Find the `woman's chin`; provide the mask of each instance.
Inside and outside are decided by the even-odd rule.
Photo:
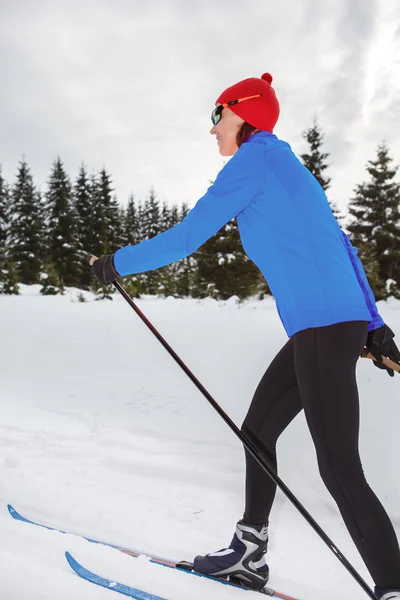
[[[225,157],[229,157],[234,155],[235,151],[231,151],[227,149],[221,148],[220,146],[219,151],[220,155]]]

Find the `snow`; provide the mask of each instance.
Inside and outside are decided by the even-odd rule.
[[[240,443],[143,323],[118,294],[113,301],[95,302],[91,293],[83,293],[87,302],[78,302],[78,290],[69,290],[65,296],[41,296],[39,286],[21,286],[21,297],[0,296],[0,372],[1,378],[0,465],[0,567],[1,599],[8,600],[118,599],[116,593],[80,580],[69,568],[63,553],[68,550],[89,569],[101,575],[173,600],[240,600],[245,592],[152,565],[145,559],[134,559],[102,546],[96,546],[74,536],[52,532],[11,520],[6,507],[8,502],[27,517],[83,535],[177,559],[192,559],[196,554],[219,549],[228,544],[243,509],[244,459]],[[136,303],[235,422],[240,424],[263,371],[287,339],[271,298],[243,303],[168,299],[145,298]],[[271,571],[270,586],[304,600],[364,600],[365,593],[279,490],[271,517],[268,559]],[[361,402],[361,452],[366,475],[400,531],[399,427],[400,413],[397,375],[393,380],[366,360],[360,360],[357,371]],[[278,445],[280,476],[369,583],[373,584],[340,518],[336,506],[319,478],[315,455],[305,421],[301,413],[282,436]],[[400,335],[400,301],[378,304],[383,318]]]
[[[218,254],[218,264],[220,265],[225,263],[226,262],[230,263],[231,262],[235,260],[236,260],[236,256],[234,254],[230,253],[225,254],[219,253]]]

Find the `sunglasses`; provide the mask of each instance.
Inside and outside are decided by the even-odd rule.
[[[227,107],[240,103],[244,101],[260,97],[262,96],[262,94],[252,95],[254,96],[245,97],[234,100],[221,104],[214,108],[211,114],[211,119],[214,126],[218,124],[221,119],[222,115],[222,110]]]

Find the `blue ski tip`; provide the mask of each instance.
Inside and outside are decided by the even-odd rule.
[[[8,503],[7,508],[10,514],[14,519],[19,520],[26,522],[30,522],[21,515],[9,504]]]
[[[76,574],[87,581],[137,600],[166,600],[166,599],[143,591],[136,588],[119,583],[102,577],[95,574],[88,570],[76,561],[68,551],[65,554],[68,563]]]
[[[56,531],[60,533],[65,533],[67,532],[51,527],[42,524],[31,520],[26,518],[16,511],[11,505],[7,505],[8,510],[12,518],[16,520],[43,528],[52,531]]]
[[[83,568],[72,556],[67,550],[65,553],[65,556],[69,564],[74,571],[77,572],[81,569]]]

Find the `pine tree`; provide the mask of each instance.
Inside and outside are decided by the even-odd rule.
[[[1,166],[0,167],[0,266],[5,259],[7,242],[9,225],[10,215],[10,192],[8,187],[2,175]]]
[[[124,225],[122,236],[125,245],[137,245],[140,241],[139,207],[136,202],[133,194],[130,194],[123,221]],[[143,274],[135,274],[135,275],[125,278],[124,286],[128,294],[132,297],[139,298],[140,294],[143,290]]]
[[[374,247],[368,243],[363,242],[359,242],[356,246],[358,250],[358,255],[362,262],[367,278],[372,290],[379,290],[381,286],[379,271],[380,271],[379,263],[376,257]]]
[[[197,298],[203,298],[210,297],[215,299],[222,298],[220,287],[221,277],[220,272],[223,268],[219,262],[218,255],[222,248],[225,237],[224,235],[225,227],[223,227],[211,238],[204,243],[192,256],[196,262],[196,277],[192,287],[192,295]]]
[[[136,240],[135,243],[139,243],[145,239],[143,231],[144,213],[144,205],[141,199],[134,201],[136,210],[136,227],[134,235]]]
[[[103,167],[97,178],[93,173],[90,179],[91,200],[92,212],[92,222],[91,245],[93,254],[100,256],[114,252],[122,245],[121,240],[123,227],[123,223],[120,223],[120,209],[117,200],[113,194],[113,190],[111,177]]]
[[[124,233],[127,245],[134,245],[138,244],[140,240],[139,221],[139,216],[138,211],[133,194],[131,194],[129,198],[125,216],[125,231]]]
[[[160,231],[164,231],[170,228],[171,227],[170,220],[170,210],[166,202],[164,202],[162,206],[160,215],[159,222]]]
[[[197,265],[196,279],[193,291],[194,295],[199,298],[210,296],[216,299],[226,300],[233,296],[237,297],[242,300],[258,292],[260,288],[260,272],[245,254],[241,243],[236,218],[228,223],[212,238],[205,243],[195,254]]]
[[[93,225],[92,229],[94,254],[99,257],[108,254],[114,253],[117,249],[123,245],[122,241],[123,235],[123,224],[120,219],[120,209],[116,198],[113,194],[113,189],[111,177],[104,167],[100,172],[98,178],[93,175],[91,179],[93,212]],[[94,281],[92,289],[96,292],[97,299],[111,299],[114,292],[114,288],[110,286],[99,286],[98,282]]]
[[[92,283],[92,278],[89,266],[89,259],[92,252],[91,246],[93,238],[92,230],[93,224],[93,210],[91,188],[90,180],[84,165],[82,164],[80,168],[78,176],[76,180],[73,192],[73,201],[76,218],[76,232],[79,282],[78,287],[88,290]]]
[[[353,220],[348,226],[352,243],[358,248],[360,257],[364,265],[366,272],[372,276],[369,281],[377,300],[386,299],[390,294],[400,298],[400,184],[394,181],[399,166],[392,166],[393,160],[390,156],[388,146],[384,143],[378,146],[376,161],[368,161],[366,168],[371,181],[355,186],[355,197],[349,202],[349,213]]]
[[[241,300],[255,293],[260,291],[260,273],[244,252],[241,242],[236,219],[232,219],[201,247],[193,255],[192,260],[189,264],[191,284],[191,296],[201,298],[210,297],[225,300],[233,296],[237,296]]]
[[[15,265],[10,258],[8,248],[11,213],[11,204],[10,189],[2,175],[0,166],[0,293],[4,294],[19,295],[18,274]]]
[[[88,235],[88,242],[89,252],[98,257],[106,254],[106,220],[105,209],[101,201],[101,197],[98,178],[96,174],[92,173],[89,178],[90,202],[92,213],[90,222],[91,226]]]
[[[107,217],[107,208],[104,204],[104,197],[101,192],[99,180],[98,176],[93,172],[89,178],[90,202],[92,209],[91,228],[88,245],[92,254],[98,257],[100,257],[108,253],[107,234],[107,228],[108,224]],[[109,296],[110,298],[113,291],[110,286],[109,294],[106,286],[102,286],[95,277],[91,276],[90,288],[96,295],[96,299],[102,299]]]
[[[10,259],[6,259],[5,263],[2,269],[0,265],[0,294],[17,295],[19,294],[18,277],[18,273],[15,267],[15,265]]]
[[[218,254],[218,262],[222,269],[219,273],[221,280],[218,285],[222,299],[227,299],[235,295],[241,300],[253,295],[260,289],[260,284],[264,281],[259,270],[247,256],[244,251],[242,246],[237,221],[238,220],[234,219],[224,227],[224,237],[219,239],[221,243]]]
[[[141,216],[141,232],[142,240],[146,240],[152,238],[161,232],[160,223],[160,206],[153,189],[152,188],[144,204]],[[143,287],[143,292],[149,294],[158,294],[160,283],[160,274],[158,270],[153,270],[142,274],[140,279]]]
[[[118,211],[118,248],[128,246],[128,239],[126,233],[126,225],[127,219],[126,215],[127,211],[123,206],[119,206]]]
[[[138,276],[136,275],[132,275],[131,277],[127,276],[129,277],[124,278],[124,288],[127,293],[133,298],[140,298],[140,281]]]
[[[11,192],[11,211],[12,217],[10,221],[8,253],[9,260],[12,265],[11,270],[15,269],[18,281],[24,284],[39,284],[42,265],[43,249],[43,208],[40,196],[34,185],[32,176],[26,161],[22,159],[17,172],[17,178]]]
[[[159,203],[156,197],[154,190],[151,189],[148,197],[145,201],[141,217],[142,239],[150,239],[155,236],[161,231],[160,222],[160,208]]]
[[[98,188],[99,194],[99,200],[104,208],[104,221],[105,237],[103,241],[104,245],[104,254],[112,253],[121,246],[121,240],[122,224],[120,223],[119,206],[113,191],[111,176],[107,172],[105,168],[100,171],[99,178],[99,184]]]
[[[57,157],[53,164],[48,185],[45,204],[47,249],[46,258],[46,263],[54,265],[57,271],[61,286],[79,286],[79,268],[80,258],[78,252],[77,227],[77,218],[72,199],[72,188],[70,180],[59,157]]]
[[[166,296],[181,297],[182,295],[179,284],[183,272],[185,259],[181,260],[163,267],[158,272],[158,277],[159,275],[157,293]],[[164,201],[161,211],[159,223],[160,231],[165,231],[173,227],[180,222],[177,205],[173,205],[170,209]]]
[[[96,296],[95,300],[105,300],[103,299],[113,300],[114,289],[115,288],[110,285],[104,285],[100,283],[98,281],[93,284],[92,289],[94,292]]]
[[[179,210],[177,205],[173,204],[170,210],[169,217],[169,226],[172,227],[180,222],[186,215],[189,211],[189,210],[186,204],[185,203],[181,206],[181,210],[179,215]]]
[[[310,146],[310,153],[305,153],[301,155],[304,164],[310,171],[318,181],[325,192],[330,186],[331,179],[324,176],[324,172],[328,167],[326,160],[330,154],[321,152],[324,136],[315,118],[314,123],[312,127],[309,128],[302,133],[303,138],[307,141]]]
[[[58,273],[54,265],[45,265],[44,271],[42,272],[40,277],[42,285],[40,292],[43,295],[53,295],[62,294],[64,291],[64,287],[62,282],[59,277]]]
[[[306,140],[310,147],[310,151],[301,155],[302,162],[314,176],[320,184],[324,191],[326,192],[330,186],[331,180],[330,178],[326,177],[325,172],[329,165],[326,161],[330,154],[321,151],[324,139],[324,135],[315,118],[313,126],[302,132],[302,137]],[[339,223],[341,222],[342,218],[334,202],[329,201],[331,206],[332,211]]]
[[[185,297],[194,296],[193,291],[197,277],[197,269],[198,267],[196,257],[196,252],[194,254],[180,261],[180,268],[176,280],[176,292],[179,297]],[[174,221],[179,222],[185,218],[189,212],[189,206],[185,202],[181,206],[179,213],[178,208],[174,205],[172,209],[172,214],[171,216]]]

